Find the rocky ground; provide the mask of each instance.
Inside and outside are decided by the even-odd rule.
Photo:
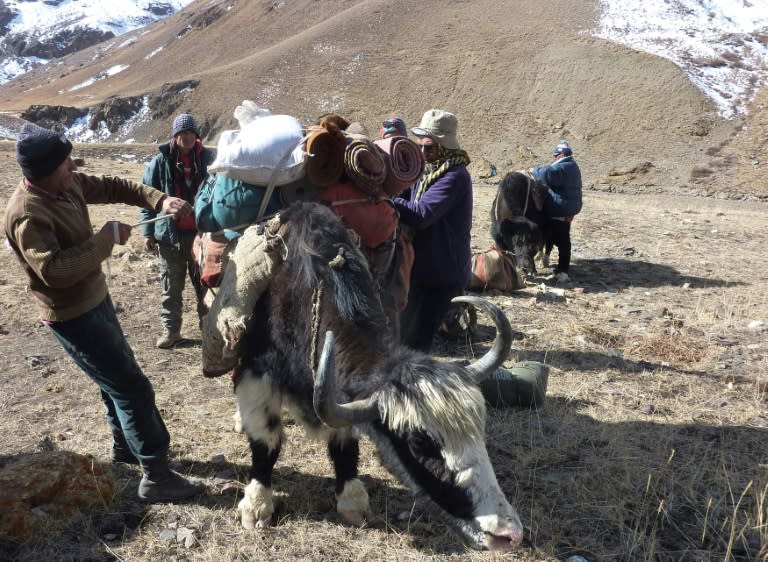
[[[502,487],[521,515],[530,540],[519,552],[505,557],[469,552],[413,502],[405,489],[381,468],[369,443],[364,443],[361,470],[380,520],[363,530],[346,526],[334,512],[330,467],[321,444],[305,440],[302,430],[288,421],[288,439],[274,479],[283,507],[275,527],[265,532],[244,531],[234,515],[251,457],[244,437],[230,430],[233,399],[228,378],[205,379],[200,372],[200,335],[188,300],[187,342],[167,351],[157,349],[159,280],[156,256],[143,251],[138,232],[104,264],[124,329],[140,363],[156,389],[158,403],[172,435],[172,456],[178,470],[206,479],[210,493],[198,502],[185,505],[144,506],[133,500],[139,473],[128,466],[110,466],[118,484],[114,501],[63,524],[50,520],[26,541],[0,540],[0,559],[39,560],[553,560],[579,554],[587,560],[764,560],[768,550],[768,455],[768,343],[766,203],[754,197],[705,197],[664,186],[614,188],[588,182],[583,211],[573,224],[573,280],[557,286],[545,270],[521,291],[485,295],[505,310],[517,334],[507,366],[523,358],[544,361],[551,369],[546,403],[539,409],[489,409],[488,449]],[[0,433],[0,464],[6,467],[34,452],[57,449],[92,455],[98,463],[108,463],[110,439],[95,386],[74,366],[39,320],[13,255],[3,250],[0,254]],[[84,172],[140,178],[143,159],[155,149],[139,145],[83,146]],[[474,245],[477,251],[489,247],[488,212],[495,186],[476,183]],[[447,359],[469,358],[487,344],[489,321],[482,318],[480,334],[470,342],[440,340],[436,353]],[[11,143],[0,143],[0,199],[2,207],[19,179]],[[136,210],[123,206],[93,207],[91,218],[97,229],[107,220],[138,221]]]

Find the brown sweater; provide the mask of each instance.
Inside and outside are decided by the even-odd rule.
[[[53,193],[35,187],[31,188],[22,180],[9,200],[5,212],[4,223],[5,235],[28,277],[31,290],[39,302],[41,318],[47,321],[62,321],[74,318],[90,310],[103,301],[107,294],[106,282],[100,263],[111,255],[112,247],[101,235],[94,234],[86,204],[123,203],[158,210],[165,196],[161,191],[132,181],[108,176],[97,177],[75,172],[72,177],[72,187],[66,192]]]

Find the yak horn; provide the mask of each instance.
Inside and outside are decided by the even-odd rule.
[[[327,331],[317,370],[314,387],[313,404],[314,409],[319,419],[328,426],[336,428],[374,421],[380,416],[376,403],[370,399],[360,400],[344,404],[337,404],[335,397],[335,337],[332,331]]]
[[[504,313],[497,307],[488,301],[477,297],[464,295],[453,298],[451,302],[465,302],[482,308],[491,316],[497,331],[496,337],[492,348],[478,360],[467,367],[474,377],[478,384],[490,376],[497,368],[501,366],[508,356],[512,340],[512,333],[509,321]]]

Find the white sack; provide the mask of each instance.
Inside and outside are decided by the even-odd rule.
[[[235,116],[241,124],[240,130],[227,130],[222,132],[218,143],[216,159],[208,168],[209,172],[222,173],[231,178],[240,180],[250,184],[266,186],[282,158],[290,154],[278,169],[275,185],[280,186],[299,180],[304,176],[305,159],[306,154],[301,143],[303,132],[300,122],[294,117],[287,115],[272,115],[266,110],[258,108],[254,103],[247,100],[235,110]]]

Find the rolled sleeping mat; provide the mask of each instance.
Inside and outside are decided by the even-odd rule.
[[[498,408],[513,406],[538,408],[544,404],[547,387],[549,369],[545,364],[535,361],[520,361],[508,369],[502,368],[497,369],[491,376],[480,383],[481,390],[488,404],[493,407]]]

